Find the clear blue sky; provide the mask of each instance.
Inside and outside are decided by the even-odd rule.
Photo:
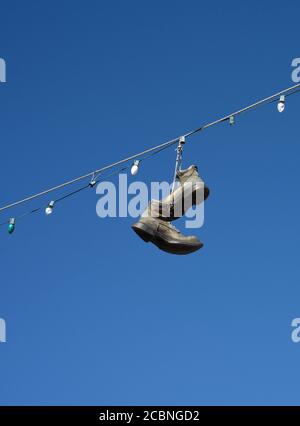
[[[19,222],[13,235],[8,235],[5,227],[0,229],[1,261],[0,316],[7,322],[7,344],[0,344],[0,404],[298,404],[300,400],[300,346],[291,341],[291,320],[300,316],[300,283],[299,260],[300,231],[299,172],[299,120],[300,94],[289,98],[285,113],[279,115],[274,104],[240,117],[236,126],[221,125],[195,137],[185,150],[185,165],[196,163],[212,192],[206,206],[204,228],[194,231],[204,243],[204,249],[185,257],[168,255],[139,239],[130,228],[133,219],[99,219],[94,212],[98,196],[92,190],[61,204],[52,216],[36,215]],[[130,1],[101,1],[7,2],[1,6],[0,27],[0,56],[7,60],[7,84],[0,84],[1,184],[1,205],[46,188],[166,140],[291,85],[291,60],[299,55],[299,2],[266,2]],[[143,164],[139,177],[147,182],[172,178],[175,151],[169,150]],[[21,207],[10,214],[23,213]]]

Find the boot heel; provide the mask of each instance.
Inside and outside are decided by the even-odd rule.
[[[137,223],[131,226],[134,231],[136,232],[139,237],[143,239],[143,241],[148,242],[152,241],[154,236],[153,233],[153,231],[149,227],[142,223]]]

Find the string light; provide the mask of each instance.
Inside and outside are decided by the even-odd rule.
[[[14,232],[15,228],[15,218],[10,218],[9,221],[8,229],[8,233],[11,234]]]
[[[20,204],[27,202],[44,195],[70,185],[82,180],[103,172],[125,163],[152,153],[151,156],[179,142],[179,137],[176,138],[148,149],[139,153],[123,159],[91,172],[73,179],[51,188],[7,205],[0,207],[0,212]],[[200,127],[185,134],[184,137],[187,138],[208,128],[226,121],[230,119],[231,116],[235,117],[241,114],[249,111],[262,105],[273,102],[282,96],[286,97],[294,94],[300,92],[300,83],[287,88],[266,98],[260,100],[248,106],[226,116],[205,124]]]
[[[278,111],[281,113],[284,111],[285,107],[285,97],[283,94],[282,97],[281,95],[278,103],[277,106]]]
[[[52,214],[55,202],[54,201],[50,201],[46,208],[45,209],[45,214],[48,215]]]
[[[92,188],[96,185],[97,181],[96,180],[96,176],[94,172],[89,183],[89,187]]]
[[[131,174],[134,176],[138,173],[139,169],[140,160],[135,160],[131,168]]]
[[[68,181],[56,186],[7,205],[0,207],[0,213],[3,211],[16,206],[20,204],[25,203],[49,193],[65,187],[90,177],[90,183],[57,199],[56,202],[60,201],[85,189],[86,188],[94,187],[98,180],[96,176],[102,175],[103,172],[130,161],[135,160],[131,167],[131,173],[133,176],[137,174],[139,170],[140,161],[151,157],[181,141],[195,134],[215,125],[225,122],[229,120],[230,125],[235,124],[235,117],[241,114],[256,108],[259,106],[271,103],[279,99],[277,106],[279,112],[283,112],[285,108],[285,103],[286,97],[294,94],[300,92],[300,83],[272,95],[266,98],[260,100],[242,109],[211,122],[205,124],[189,132],[182,136],[171,140],[143,151],[139,153],[123,159],[84,175]],[[9,220],[8,231],[10,234],[14,232],[16,218],[12,218]],[[51,201],[45,209],[45,213],[48,215],[52,213],[55,201]],[[28,211],[17,218],[21,218],[42,209],[44,207],[40,207],[30,211]],[[119,171],[111,173],[111,175],[126,169],[131,166],[125,166]],[[4,221],[0,226],[7,224],[8,221]]]

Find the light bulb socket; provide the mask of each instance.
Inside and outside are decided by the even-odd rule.
[[[285,95],[281,95],[279,101],[279,102],[284,103],[285,103]]]

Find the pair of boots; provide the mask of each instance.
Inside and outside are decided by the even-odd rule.
[[[171,221],[175,220],[182,216],[193,205],[199,204],[208,198],[209,190],[199,176],[197,166],[192,165],[188,169],[178,171],[177,178],[180,183],[178,188],[162,201],[152,200],[138,222],[132,225],[132,229],[146,242],[151,242],[156,245],[160,249],[169,253],[182,255],[191,253],[200,249],[203,245],[196,236],[185,236],[172,225]]]

